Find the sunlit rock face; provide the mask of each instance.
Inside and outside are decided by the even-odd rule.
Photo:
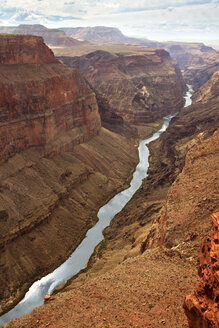
[[[4,162],[10,157],[20,151],[30,147],[39,145],[44,146],[45,154],[50,156],[63,150],[71,150],[75,144],[82,143],[98,133],[100,126],[100,119],[95,96],[78,71],[68,68],[56,60],[52,52],[44,43],[42,37],[26,36],[2,35],[0,45],[0,86],[1,90],[0,97],[0,162]]]

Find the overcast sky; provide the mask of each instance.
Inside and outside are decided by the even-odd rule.
[[[0,0],[0,25],[6,25],[15,26],[21,24],[42,24],[48,27],[66,27],[89,26],[97,26],[97,25],[118,27],[124,34],[129,35],[145,37],[150,39],[165,40],[175,40],[179,39],[196,40],[219,40],[219,0]]]

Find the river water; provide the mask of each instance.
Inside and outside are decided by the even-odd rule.
[[[153,136],[149,138],[139,142],[138,152],[139,150],[139,162],[133,175],[130,187],[122,191],[113,197],[109,202],[99,209],[97,216],[99,220],[94,227],[88,230],[86,236],[72,254],[64,263],[51,273],[37,281],[31,286],[23,299],[12,310],[0,317],[0,325],[1,325],[13,319],[29,313],[36,307],[41,306],[44,302],[44,297],[49,294],[53,290],[61,285],[65,281],[71,278],[84,268],[92,254],[95,248],[104,238],[102,232],[110,223],[113,217],[123,209],[124,207],[141,185],[144,178],[146,178],[149,164],[148,161],[149,151],[146,145],[147,144],[156,139],[167,129],[170,121],[175,115],[170,115],[163,118],[163,124],[160,130],[153,134]],[[185,107],[190,105],[190,99],[192,94],[192,90],[191,86],[188,86],[188,90],[185,97],[186,102]]]
[[[184,107],[187,107],[191,105],[192,103],[192,98],[191,100],[192,95],[194,92],[193,87],[192,89],[192,85],[188,85],[187,83],[187,92],[184,98],[185,98],[185,103]]]

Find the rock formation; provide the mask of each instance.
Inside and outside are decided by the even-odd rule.
[[[190,328],[196,328],[203,327],[207,328],[219,326],[219,211],[211,216],[212,224],[212,229],[209,236],[205,237],[202,242],[201,248],[200,263],[200,281],[192,295],[187,296],[184,302],[184,306],[185,312],[187,316]]]
[[[78,40],[82,40],[87,41],[94,43],[100,44],[103,43],[126,43],[134,39],[126,37],[118,28],[114,28],[102,26],[97,26],[95,27],[87,27],[65,28],[61,28],[62,32],[63,31],[69,36]]]
[[[169,52],[170,56],[177,61],[180,67],[183,71],[183,75],[186,82],[193,85],[194,90],[196,90],[208,80],[211,76],[219,67],[219,54],[212,48],[202,43],[182,42],[170,41],[172,42],[159,42],[146,39],[134,38],[125,36],[122,32],[115,28],[107,27],[97,26],[95,27],[62,28],[62,30],[66,32],[67,35],[80,40],[84,40],[101,45],[102,44],[121,44],[141,46],[143,47],[162,48]]]
[[[55,268],[68,257],[84,236],[89,227],[96,221],[96,211],[114,191],[120,188],[129,177],[133,167],[137,160],[137,154],[132,142],[100,127],[100,119],[95,95],[78,71],[61,64],[43,42],[42,37],[14,35],[5,35],[0,37],[0,86],[1,90],[0,97],[0,224],[0,290],[1,304],[0,311],[4,311],[23,295],[32,281]]]
[[[99,93],[106,98],[112,110],[126,121],[138,124],[143,124],[151,122],[168,114],[175,112],[181,108],[183,104],[182,96],[184,89],[184,85],[180,71],[175,61],[171,60],[167,52],[163,50],[147,49],[140,54],[132,53],[127,54],[121,53],[117,54],[104,51],[98,51],[79,57],[59,57],[64,63],[72,67],[78,68],[82,74]]]
[[[1,110],[0,115],[1,122],[0,129],[1,145],[0,162],[4,162],[10,157],[20,151],[33,146],[44,145],[45,154],[49,155],[60,152],[62,150],[68,150],[72,149],[74,145],[85,141],[97,134],[100,128],[100,120],[95,95],[81,77],[77,70],[73,70],[68,68],[56,60],[50,49],[44,45],[42,38],[30,36],[1,36],[0,50],[1,58],[0,84],[1,88],[0,103]],[[59,142],[60,135],[65,138],[65,142]]]
[[[45,26],[38,24],[29,25],[27,24],[22,24],[16,27],[3,27],[5,26],[0,27],[0,33],[16,34],[27,35],[32,35],[39,36],[43,37],[44,41],[47,45],[54,46],[74,46],[82,44],[81,42],[72,38],[67,36],[64,31],[62,31],[58,29],[50,29],[45,27]]]

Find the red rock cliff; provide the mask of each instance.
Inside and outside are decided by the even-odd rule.
[[[190,328],[195,328],[204,327],[202,328],[219,327],[219,258],[219,211],[211,216],[213,226],[211,232],[209,236],[203,239],[201,247],[201,253],[200,257],[201,271],[200,275],[201,277],[200,281],[192,295],[187,296],[184,302],[184,307],[188,320]]]
[[[33,36],[2,35],[0,39],[0,148],[0,162],[3,162],[16,153],[31,146],[44,145],[45,155],[51,155],[62,150],[70,150],[74,145],[88,140],[93,136],[97,134],[100,128],[100,120],[95,96],[80,74],[77,70],[68,68],[56,60],[52,52],[43,42],[42,38]]]

